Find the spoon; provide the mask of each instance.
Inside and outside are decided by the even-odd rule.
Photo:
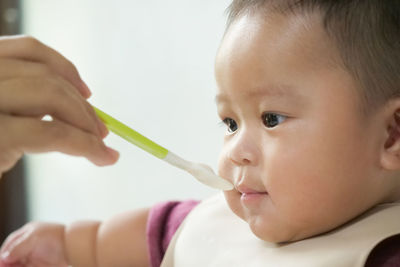
[[[119,121],[95,107],[93,107],[97,115],[104,123],[109,130],[135,145],[160,159],[161,159],[176,167],[188,172],[202,183],[216,189],[225,190],[229,190],[233,189],[233,185],[231,183],[215,174],[211,167],[205,164],[192,162],[182,158],[156,143]]]

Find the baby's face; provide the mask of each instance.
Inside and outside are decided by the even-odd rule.
[[[268,241],[281,242],[301,239],[330,230],[355,217],[378,202],[380,183],[375,170],[380,145],[374,139],[375,132],[371,118],[364,118],[359,110],[359,96],[356,91],[354,79],[340,66],[339,54],[320,25],[317,16],[301,17],[270,14],[266,20],[260,15],[243,16],[232,24],[225,36],[216,59],[216,76],[218,85],[217,102],[219,116],[228,125],[219,164],[219,174],[235,184],[236,189],[225,193],[229,205],[236,214],[249,223],[252,231],[260,238]]]

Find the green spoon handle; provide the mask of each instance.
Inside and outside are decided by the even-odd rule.
[[[93,106],[94,109],[99,118],[102,120],[109,130],[123,138],[129,142],[135,145],[153,155],[163,160],[168,154],[168,150],[142,135],[121,122],[102,111],[97,108]]]

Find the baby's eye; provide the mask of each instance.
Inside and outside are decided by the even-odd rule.
[[[284,121],[287,117],[286,116],[274,113],[270,113],[266,112],[262,114],[262,120],[264,125],[268,128],[273,128]]]
[[[227,130],[229,133],[233,133],[238,129],[238,125],[237,124],[233,119],[229,118],[225,118],[224,120],[223,118],[223,123],[227,126]]]

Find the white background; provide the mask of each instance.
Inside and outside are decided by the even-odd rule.
[[[229,4],[229,0],[148,0],[144,1],[132,0],[24,0],[24,27],[23,32],[33,36],[62,53],[74,63],[93,92],[90,102],[162,145],[181,156],[191,160],[204,162],[216,169],[218,156],[225,128],[218,125],[215,104],[214,58],[225,27],[225,9]],[[29,200],[32,220],[68,222],[78,219],[103,219],[121,211],[149,206],[163,200],[180,199],[202,199],[216,192],[200,184],[188,174],[171,166],[111,134],[105,140],[108,145],[120,151],[121,155],[119,162],[115,166],[98,168],[85,159],[67,156],[56,153],[28,156]]]

